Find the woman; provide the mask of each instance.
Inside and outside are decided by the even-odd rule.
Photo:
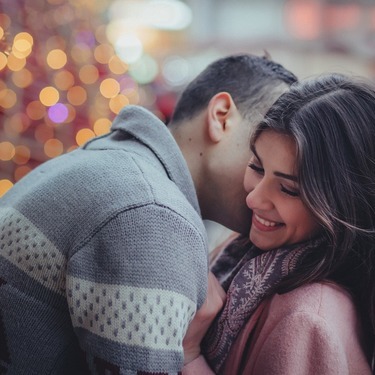
[[[253,213],[249,239],[239,238],[224,249],[211,269],[227,292],[225,306],[214,321],[203,343],[205,357],[215,374],[235,375],[240,374],[303,374],[370,374],[374,353],[375,317],[375,89],[365,83],[340,75],[329,75],[298,84],[281,96],[255,130],[251,142],[253,155],[243,183],[248,193],[247,204]],[[200,369],[194,369],[198,374],[211,373],[201,360]]]

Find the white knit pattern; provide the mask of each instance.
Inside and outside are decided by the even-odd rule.
[[[11,208],[7,208],[0,211],[0,255],[6,259],[29,276],[51,290],[60,294],[65,294],[65,270],[67,261],[65,256],[39,231],[37,227],[19,212]]]
[[[195,313],[196,308],[194,303],[186,297],[175,292],[158,289],[143,288],[97,283],[73,277],[68,277],[67,284],[67,293],[73,325],[84,328],[100,336],[123,344],[160,350],[161,349],[182,351],[182,340],[188,325]]]

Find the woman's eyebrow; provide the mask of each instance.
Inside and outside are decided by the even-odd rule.
[[[287,174],[280,172],[276,171],[272,173],[278,177],[284,178],[289,180],[297,182],[298,180],[296,176]],[[258,154],[256,150],[255,145],[251,147],[251,150],[257,159],[261,162],[261,159]]]
[[[296,176],[287,174],[280,172],[275,171],[273,174],[278,177],[280,177],[290,180],[297,182],[298,180]]]

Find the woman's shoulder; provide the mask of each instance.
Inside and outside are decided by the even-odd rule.
[[[343,288],[336,284],[327,282],[320,282],[303,286],[284,294],[276,294],[267,301],[267,305],[264,309],[254,336],[252,351],[248,363],[249,368],[256,363],[255,373],[270,373],[289,374],[293,373],[336,374],[340,373],[367,374],[371,373],[364,351],[363,334],[356,311],[355,305],[349,293]],[[309,373],[306,369],[310,369]]]
[[[270,315],[275,319],[282,318],[293,315],[299,315],[320,317],[331,324],[336,325],[343,325],[347,327],[349,322],[355,323],[358,319],[355,305],[351,296],[344,288],[337,284],[332,282],[325,281],[308,284],[295,289],[287,293],[274,295],[270,300],[269,311]]]

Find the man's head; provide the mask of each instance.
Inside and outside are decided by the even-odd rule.
[[[252,55],[242,54],[222,58],[212,63],[189,84],[183,92],[177,104],[169,126],[186,159],[196,187],[203,218],[218,222],[233,230],[245,233],[249,231],[251,214],[245,203],[246,194],[243,185],[243,178],[246,166],[250,157],[249,138],[253,126],[259,122],[273,103],[297,78],[285,68],[266,57],[259,57]]]

